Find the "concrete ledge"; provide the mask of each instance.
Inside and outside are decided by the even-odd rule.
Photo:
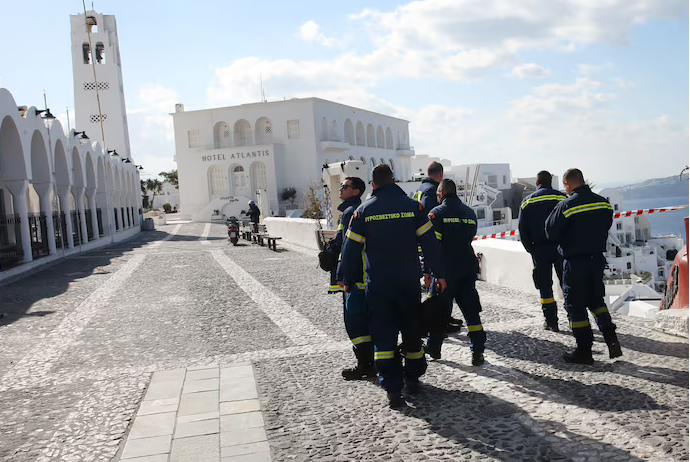
[[[318,242],[316,232],[319,229],[317,221],[313,219],[272,217],[264,219],[262,223],[266,226],[268,234],[272,236],[282,237],[285,242],[295,244],[315,250],[319,250]],[[322,228],[326,228],[326,221],[321,219],[321,224]]]
[[[656,315],[654,329],[665,333],[681,337],[688,338],[689,336],[689,308],[683,309],[671,309],[659,311]]]
[[[482,254],[480,279],[495,284],[518,289],[525,292],[538,294],[532,278],[533,262],[530,254],[526,252],[520,242],[500,239],[486,239],[472,242],[476,254]],[[555,271],[553,271],[553,292],[557,298],[562,298],[562,292]]]

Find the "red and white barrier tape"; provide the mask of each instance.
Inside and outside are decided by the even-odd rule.
[[[642,209],[614,213],[613,219],[618,219],[622,217],[638,216],[644,214],[658,213],[668,211],[679,210],[684,209],[689,207],[689,205],[682,205],[678,206],[670,206],[662,208]],[[519,234],[518,230],[512,230],[504,232],[478,236],[475,236],[473,240],[477,240],[501,238],[509,236],[515,236]]]

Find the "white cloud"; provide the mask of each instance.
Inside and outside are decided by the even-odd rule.
[[[509,76],[518,78],[522,79],[530,77],[544,77],[548,75],[549,71],[541,66],[535,63],[526,63],[514,67],[512,71]]]
[[[135,100],[127,102],[128,121],[130,136],[130,145],[134,162],[144,166],[142,178],[149,178],[157,176],[160,171],[170,171],[174,167],[173,158],[175,150],[174,143],[173,121],[169,113],[174,111],[174,105],[178,102],[178,96],[175,90],[159,85],[143,84]]]
[[[319,43],[324,46],[333,46],[336,42],[335,38],[328,37],[320,32],[320,26],[313,21],[308,21],[301,25],[300,30],[300,36],[303,40],[308,41],[313,41]]]
[[[600,73],[605,70],[613,67],[611,63],[606,63],[602,64],[578,64],[578,72],[582,75],[588,76],[592,76]]]

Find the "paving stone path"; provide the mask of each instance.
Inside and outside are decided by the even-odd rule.
[[[339,371],[354,362],[344,329],[340,296],[326,294],[327,276],[316,265],[315,252],[282,243],[277,252],[245,243],[235,247],[228,245],[224,225],[171,224],[107,248],[81,254],[0,289],[0,383],[0,461],[109,461],[137,462],[200,461],[455,461],[459,460],[588,461],[688,460],[688,341],[652,331],[647,320],[615,316],[625,356],[610,362],[600,335],[596,337],[594,367],[564,365],[559,356],[574,343],[565,322],[562,333],[543,332],[538,296],[484,283],[478,283],[488,338],[485,367],[472,368],[466,333],[450,337],[444,348],[443,360],[430,362],[421,393],[402,412],[387,409],[384,391],[373,382],[343,382]]]

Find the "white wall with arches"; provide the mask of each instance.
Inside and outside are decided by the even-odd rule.
[[[22,114],[8,89],[0,88],[0,279],[39,263],[57,258],[96,245],[104,245],[139,231],[140,213],[140,194],[138,170],[134,164],[104,153],[101,144],[83,139],[73,130],[66,134],[58,120],[46,120],[36,113],[37,109],[31,106]]]

